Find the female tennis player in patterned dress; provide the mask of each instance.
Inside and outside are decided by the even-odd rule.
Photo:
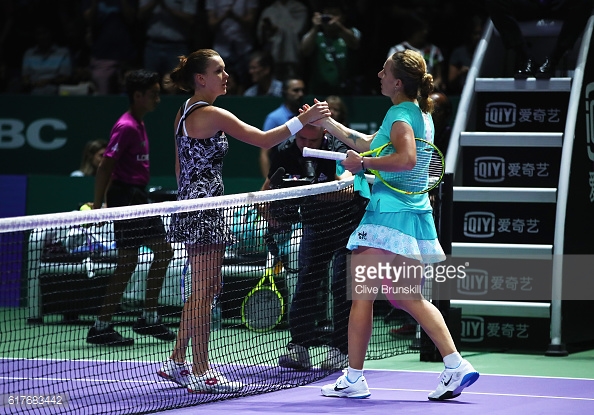
[[[180,58],[179,64],[171,73],[171,80],[180,89],[194,92],[177,114],[175,124],[176,163],[175,167],[178,184],[178,201],[223,195],[223,182],[222,173],[223,159],[228,149],[227,134],[247,143],[263,148],[269,148],[283,141],[301,129],[306,124],[331,115],[326,102],[318,102],[306,111],[282,125],[265,132],[243,122],[230,112],[212,105],[217,97],[225,94],[228,76],[223,60],[215,50],[202,49]],[[229,380],[220,372],[209,366],[208,345],[210,330],[211,308],[221,286],[221,271],[225,246],[234,242],[221,210],[214,209],[196,212],[173,214],[167,240],[185,244],[190,260],[192,291],[183,307],[179,330],[173,352],[158,373],[162,377],[184,386],[192,393],[233,393],[241,389],[242,383]],[[192,368],[186,364],[186,352],[190,338],[192,341]]]
[[[388,59],[379,73],[382,94],[390,98],[393,105],[388,111],[378,132],[369,136],[346,127],[331,118],[321,120],[315,125],[322,125],[330,133],[357,151],[347,151],[347,159],[342,162],[343,166],[355,174],[366,168],[382,171],[405,171],[414,168],[416,161],[415,136],[433,142],[434,130],[432,119],[428,115],[432,110],[433,104],[429,96],[433,89],[433,78],[426,71],[426,64],[423,57],[418,52],[406,50],[394,54]],[[370,200],[360,224],[350,237],[347,247],[352,250],[351,269],[359,265],[367,266],[388,263],[400,266],[444,261],[445,256],[438,240],[428,195],[404,195],[392,190],[377,180],[373,185]],[[428,395],[431,400],[449,399],[458,396],[464,388],[475,382],[479,375],[468,361],[462,358],[456,349],[449,331],[439,310],[419,293],[409,296],[397,295],[390,298],[393,305],[406,311],[417,321],[436,345],[443,358],[445,366],[437,389]],[[335,397],[366,398],[370,394],[363,372],[363,365],[372,330],[374,295],[359,299],[354,293],[349,320],[348,348],[349,366],[336,382],[322,387],[322,395]],[[393,154],[377,157],[361,157],[359,153],[389,142],[397,149]]]

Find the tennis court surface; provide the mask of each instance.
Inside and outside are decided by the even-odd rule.
[[[302,260],[314,261],[318,253],[297,260],[305,231],[296,223],[286,228],[282,270],[270,267],[271,250],[267,242],[270,231],[255,206],[267,209],[295,204],[318,203],[323,197],[338,204],[351,198],[348,181],[340,184],[318,184],[297,188],[141,206],[18,218],[0,219],[1,246],[5,246],[3,280],[0,286],[0,361],[2,396],[0,413],[123,415],[155,413],[172,414],[245,412],[250,413],[289,414],[397,411],[428,414],[454,410],[457,414],[474,413],[548,414],[594,414],[594,352],[573,353],[566,357],[462,352],[483,376],[456,400],[444,403],[427,401],[427,393],[436,387],[443,363],[421,362],[420,355],[432,348],[417,329],[402,330],[411,324],[404,313],[399,313],[386,301],[375,301],[373,333],[367,354],[366,373],[372,394],[370,399],[352,400],[321,397],[319,386],[335,381],[345,363],[331,359],[348,321],[348,314],[341,311],[347,303],[346,267],[341,250],[326,252],[327,261],[317,267],[304,268],[308,278],[315,276],[319,284],[311,288],[311,309],[302,325],[315,341],[309,348],[311,370],[297,371],[278,366],[292,337],[287,318]],[[143,248],[138,250],[138,264],[111,320],[122,335],[134,339],[134,346],[119,347],[86,342],[114,270],[113,221],[160,215],[167,224],[173,213],[222,208],[227,225],[239,242],[225,249],[222,269],[224,289],[219,302],[208,305],[201,324],[209,326],[208,359],[211,366],[244,386],[232,396],[221,393],[193,394],[155,374],[170,355],[174,344],[133,332],[133,324],[143,311],[149,265],[154,259],[154,252]],[[162,322],[176,331],[180,325],[180,310],[192,287],[191,278],[187,278],[187,254],[182,246],[174,246],[175,258],[166,267],[166,277],[158,298]],[[272,268],[286,307],[268,330],[255,330],[242,306],[247,295]],[[335,239],[346,221],[333,210],[314,217],[325,230],[319,244]],[[255,316],[266,320],[273,308],[264,306]],[[425,284],[426,297],[432,299],[436,284]],[[43,395],[44,405],[33,403]],[[512,350],[505,345],[492,350]]]
[[[85,403],[84,413],[122,413],[117,409],[119,400],[125,409],[132,405],[146,413],[156,411],[155,398],[168,400],[178,405],[191,400],[202,405],[160,412],[164,414],[182,415],[200,412],[212,414],[225,414],[237,412],[252,414],[298,414],[341,413],[354,410],[372,414],[383,414],[387,411],[399,411],[405,413],[441,414],[445,411],[454,411],[458,414],[594,414],[594,351],[590,350],[565,357],[552,357],[499,353],[464,353],[481,373],[480,379],[457,399],[441,402],[427,401],[427,394],[437,383],[441,363],[420,362],[417,355],[404,355],[369,362],[365,374],[371,389],[372,396],[364,400],[329,398],[320,396],[320,385],[333,382],[340,373],[333,374],[326,378],[307,385],[273,392],[208,403],[208,395],[189,395],[185,390],[170,382],[156,380],[157,363],[141,362],[54,361],[2,359],[1,364],[3,384],[11,384],[21,390],[47,390],[50,385],[71,383],[68,407],[76,406],[77,401]],[[72,409],[39,408],[26,410],[4,405],[2,413],[66,413]],[[44,368],[50,367],[55,374],[60,365],[69,378],[58,379],[44,375]],[[268,371],[262,371],[260,376],[282,376],[285,369],[270,367]],[[121,379],[114,375],[122,372],[137,373],[137,377]],[[106,401],[111,401],[108,406],[102,407]],[[105,394],[112,395],[105,400]]]
[[[207,404],[200,408],[186,408],[162,413],[180,415],[191,414],[193,409],[201,409],[210,414],[242,413],[247,414],[335,414],[354,413],[377,414],[398,413],[432,415],[455,413],[460,415],[475,414],[547,415],[551,414],[578,415],[594,413],[594,349],[562,357],[548,357],[537,355],[502,353],[463,353],[481,373],[479,380],[456,399],[442,402],[427,401],[427,395],[437,384],[441,363],[419,362],[419,355],[402,355],[391,358],[367,362],[365,374],[371,391],[371,397],[367,399],[349,399],[327,398],[320,395],[320,386],[334,382],[339,372],[313,384],[267,394]]]

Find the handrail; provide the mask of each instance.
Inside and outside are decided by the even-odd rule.
[[[477,46],[471,63],[460,99],[453,126],[452,127],[450,139],[446,156],[446,173],[455,173],[460,151],[459,140],[461,132],[466,130],[470,110],[474,102],[474,85],[485,56],[488,45],[491,39],[494,28],[492,22],[488,20],[482,37]]]
[[[567,202],[569,190],[570,172],[575,136],[575,126],[581,97],[580,97],[584,74],[584,70],[589,50],[594,24],[594,14],[589,20],[583,35],[572,83],[569,101],[567,119],[564,132],[564,137],[562,149],[556,210],[553,255],[552,282],[551,323],[550,331],[551,341],[548,354],[553,355],[562,353],[561,330],[561,304],[564,243],[565,221],[567,213]]]

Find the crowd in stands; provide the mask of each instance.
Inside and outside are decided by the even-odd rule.
[[[487,16],[482,3],[470,0],[399,0],[387,2],[320,0],[3,0],[0,4],[0,93],[39,94],[123,94],[123,80],[127,72],[140,68],[156,71],[161,75],[163,93],[177,93],[169,87],[169,75],[179,56],[200,48],[213,48],[223,57],[231,76],[228,94],[274,94],[280,82],[297,77],[304,80],[310,94],[329,95],[373,95],[379,93],[379,82],[375,82],[375,69],[382,66],[389,52],[404,46],[424,51],[440,92],[460,94],[459,82],[450,85],[451,55],[456,48],[468,44],[468,34],[456,29]],[[253,70],[261,62],[272,67],[263,81]],[[257,55],[260,61],[251,61]]]

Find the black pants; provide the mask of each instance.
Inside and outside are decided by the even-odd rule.
[[[128,220],[114,221],[114,235],[116,247],[124,249],[131,249],[140,247],[146,239],[158,238],[165,239],[165,229],[161,218],[157,216],[155,217],[146,217]],[[143,186],[132,185],[117,181],[113,181],[108,190],[106,196],[106,202],[108,207],[115,207],[146,204],[148,203],[148,196]]]

